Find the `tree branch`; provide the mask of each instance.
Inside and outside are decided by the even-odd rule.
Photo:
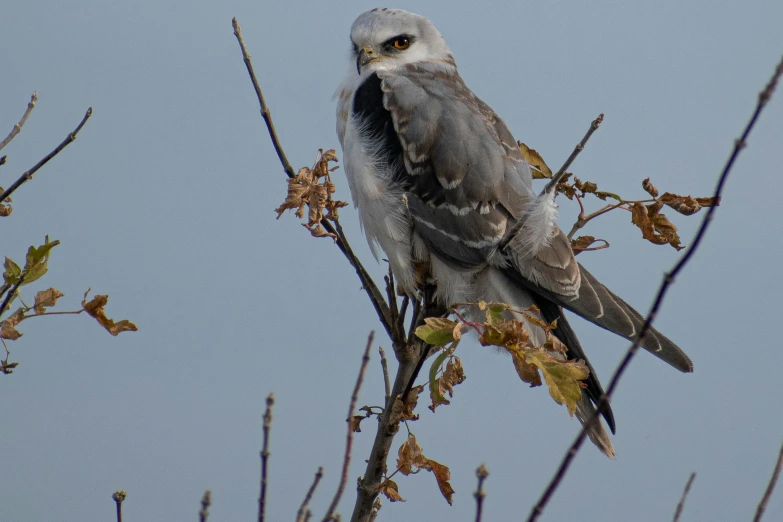
[[[707,230],[717,207],[712,206],[707,209],[692,243],[672,269],[666,273],[648,314],[638,336],[628,351],[613,375],[605,394],[601,396],[595,412],[585,424],[565,455],[554,476],[527,518],[528,522],[532,522],[538,519],[568,470],[573,459],[585,440],[587,432],[605,408],[621,377],[635,355],[657,314],[668,290],[675,278],[695,253]],[[770,80],[759,95],[756,107],[740,138],[736,140],[732,151],[719,177],[714,193],[714,198],[719,198],[732,167],[739,153],[747,145],[747,139],[761,112],[769,100],[783,71],[783,58],[781,58]]]
[[[118,490],[112,495],[112,499],[115,501],[116,507],[116,516],[117,522],[122,522],[122,504],[125,499],[127,495],[125,490]]]
[[[382,347],[379,346],[379,351],[384,381],[385,391],[385,408],[388,408],[389,406],[391,394],[391,389],[388,370],[388,365],[386,357],[385,352]]]
[[[201,501],[201,509],[199,512],[199,516],[200,522],[207,522],[209,514],[209,508],[211,504],[211,491],[207,490],[203,495]]]
[[[384,327],[390,337],[392,337],[391,311],[382,294],[362,264],[352,250],[339,222],[335,219],[334,224],[325,218],[320,222],[329,234],[334,234],[337,238],[336,244],[354,268]],[[235,35],[239,43],[245,64],[259,102],[262,116],[265,122],[274,147],[283,168],[289,178],[295,177],[295,173],[284,152],[276,132],[269,109],[265,101],[261,88],[254,71],[250,55],[243,40],[242,31],[236,18],[232,18],[232,23]]]
[[[366,348],[363,355],[360,369],[351,398],[348,414],[346,421],[348,425],[345,452],[340,482],[336,493],[322,522],[328,522],[335,519],[335,512],[345,489],[348,479],[354,430],[351,420],[355,410],[358,397],[361,388],[368,363],[370,359],[370,351],[374,338],[374,331],[371,331],[368,337]]]
[[[565,175],[567,170],[582,150],[592,135],[598,128],[602,122],[604,117],[602,112],[591,124],[591,125],[584,137],[576,146],[566,161],[547,184],[541,194],[554,191],[559,183]]]
[[[761,520],[767,504],[771,496],[780,474],[783,467],[783,446],[782,446],[772,475],[762,498],[758,506],[754,517],[753,522],[760,522]]]
[[[676,507],[675,513],[673,518],[673,522],[678,522],[681,516],[687,496],[689,492],[696,475],[693,471],[687,481],[680,500]]]
[[[35,106],[38,99],[37,91],[31,95],[31,99],[22,117],[19,122],[15,124],[8,136],[0,143],[0,150],[1,150],[10,143],[10,142],[22,129],[27,119],[31,113]]]
[[[264,522],[265,518],[266,497],[267,485],[267,476],[268,460],[270,455],[269,448],[269,437],[271,429],[272,413],[272,407],[275,401],[274,393],[270,393],[266,400],[266,409],[263,418],[263,448],[261,454],[261,459],[262,465],[258,517],[258,522]]]
[[[481,464],[476,470],[476,475],[478,479],[478,484],[476,492],[474,493],[474,497],[476,500],[476,513],[475,522],[481,522],[483,505],[483,502],[486,495],[483,489],[483,484],[489,473],[485,464]]]
[[[6,190],[0,196],[0,202],[5,200],[23,184],[31,179],[36,172],[44,165],[63,150],[66,147],[76,139],[77,135],[85,124],[92,114],[91,106],[86,112],[82,120],[77,126],[55,149],[42,159],[34,166],[29,170],[24,173]]]
[[[310,512],[307,507],[319,483],[323,476],[323,467],[319,467],[315,475],[314,480],[309,489],[297,513],[296,522],[304,522],[305,518]]]

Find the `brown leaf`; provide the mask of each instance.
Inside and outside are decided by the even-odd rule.
[[[0,321],[0,338],[11,340],[15,340],[22,336],[22,333],[17,331],[14,327],[27,317],[24,314],[24,309],[20,307],[12,314],[2,321]]]
[[[360,424],[362,420],[366,419],[367,417],[363,415],[356,415],[351,417],[350,417],[348,421],[350,424],[352,432],[361,432]]]
[[[607,240],[601,239],[597,239],[592,236],[581,236],[571,241],[572,250],[575,256],[584,251],[593,251],[607,248],[610,246]],[[597,242],[603,242],[601,246],[592,247],[592,245]]]
[[[659,211],[663,203],[658,201],[649,205],[645,205],[639,202],[635,202],[631,207],[632,217],[632,223],[638,227],[642,232],[643,238],[655,244],[669,244],[678,250],[684,248],[680,243],[680,239],[677,233],[677,228],[668,219],[664,214],[660,214]]]
[[[587,193],[595,193],[597,190],[597,184],[593,182],[585,181],[587,182],[582,182],[579,178],[575,177],[573,183],[574,187],[582,192],[581,196],[583,196]]]
[[[89,315],[93,317],[112,335],[116,336],[125,331],[138,331],[137,326],[128,320],[123,320],[116,322],[106,316],[104,308],[108,301],[108,295],[97,295],[90,301],[86,303],[86,298],[82,303],[82,307]]]
[[[437,462],[431,459],[426,459],[425,463],[421,467],[422,469],[426,469],[432,472],[437,480],[438,486],[442,494],[449,504],[452,505],[454,499],[452,499],[454,491],[449,482],[450,478],[450,471],[448,467]]]
[[[536,366],[525,361],[522,350],[510,350],[514,366],[517,373],[523,382],[529,383],[533,387],[541,386],[542,383],[540,375]]]
[[[48,288],[50,289],[39,291],[35,297],[34,308],[37,315],[45,312],[45,307],[52,307],[56,305],[57,299],[64,296],[63,293],[54,288]]]
[[[385,496],[392,502],[399,502],[397,501],[405,502],[405,499],[402,498],[399,493],[397,484],[391,479],[386,479],[379,487],[379,492]]]
[[[658,189],[650,182],[650,178],[649,177],[645,179],[644,179],[642,183],[642,186],[644,190],[654,198],[658,198]]]
[[[309,168],[305,167],[300,169],[296,176],[287,180],[288,190],[285,200],[276,210],[278,220],[284,211],[296,208],[295,215],[303,219],[305,206],[308,208],[308,222],[303,224],[314,237],[329,237],[336,239],[335,235],[327,232],[320,223],[325,218],[333,220],[338,219],[338,209],[348,205],[344,202],[333,200],[332,195],[335,191],[335,187],[330,178],[330,173],[339,167],[329,167],[329,162],[336,162],[337,158],[333,149],[325,151],[321,149],[313,167]],[[320,178],[324,178],[322,183]]]
[[[423,454],[423,450],[412,433],[409,433],[407,440],[401,445],[398,451],[397,467],[403,475],[408,475],[417,472],[417,468],[423,467],[427,459]]]
[[[527,145],[520,141],[518,141],[518,145],[526,161],[530,166],[533,179],[545,179],[552,178],[553,174],[551,170],[547,165],[539,153],[534,149],[529,148]]]
[[[454,356],[449,359],[446,368],[440,376],[435,381],[441,400],[437,400],[431,395],[432,403],[428,408],[434,412],[437,406],[443,404],[451,404],[444,398],[447,392],[449,397],[453,397],[454,392],[453,387],[462,383],[466,378],[463,367],[459,358]]]
[[[401,400],[401,396],[397,396],[392,406],[392,412],[390,418],[390,423],[395,424],[400,422],[409,420],[413,421],[418,420],[419,415],[414,413],[415,408],[417,405],[419,395],[423,390],[425,386],[421,385],[412,387],[406,399],[406,403],[404,405]]]

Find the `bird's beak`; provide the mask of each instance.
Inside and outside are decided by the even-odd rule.
[[[370,47],[364,46],[359,52],[357,56],[357,73],[361,75],[361,68],[371,62],[378,59],[376,55],[374,50]]]

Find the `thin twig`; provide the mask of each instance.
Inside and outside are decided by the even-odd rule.
[[[553,176],[547,184],[542,192],[542,194],[554,191],[559,183],[565,175],[567,170],[582,150],[592,135],[598,128],[602,122],[604,117],[602,112],[591,124],[587,132],[581,141],[576,146],[566,161],[561,167]]]
[[[675,278],[695,253],[707,230],[717,207],[710,206],[703,218],[690,248],[686,250],[684,254],[670,271],[666,273],[640,332],[613,375],[605,394],[600,397],[595,412],[587,421],[565,455],[551,481],[529,515],[528,522],[532,522],[538,519],[568,470],[573,459],[586,438],[587,431],[591,428],[605,408],[621,377],[638,350],[640,345],[651,326],[658,312],[664,297]],[[746,146],[748,137],[762,110],[771,97],[778,80],[783,73],[783,59],[782,57],[772,77],[758,97],[758,101],[754,111],[740,138],[736,140],[732,151],[718,180],[714,193],[714,198],[719,198],[732,167],[740,151]]]
[[[319,467],[315,475],[314,480],[309,489],[297,513],[296,522],[304,522],[306,515],[309,511],[307,507],[319,483],[323,476],[323,467]]]
[[[687,496],[689,492],[696,475],[696,473],[692,472],[685,486],[679,502],[677,504],[673,519],[673,522],[678,522],[681,516]]]
[[[385,406],[387,409],[390,405],[391,389],[388,370],[388,365],[386,357],[385,352],[382,347],[379,346],[379,352],[380,356],[385,388]]]
[[[50,160],[76,139],[77,135],[85,124],[92,114],[91,106],[86,112],[82,120],[72,132],[52,151],[29,170],[24,173],[7,189],[0,196],[0,202],[7,198],[23,184],[31,179],[36,172],[38,170]]]
[[[125,499],[127,495],[126,490],[119,490],[112,494],[112,498],[115,502],[116,506],[116,516],[117,522],[122,522],[122,504]]]
[[[0,317],[4,313],[9,306],[13,299],[18,289],[23,283],[26,273],[22,272],[19,277],[19,278],[12,288],[8,292],[5,297],[5,298],[0,306]]]
[[[267,127],[276,152],[285,171],[289,178],[295,177],[295,173],[283,150],[278,137],[271,117],[271,113],[266,103],[252,65],[251,56],[247,49],[242,35],[242,31],[236,18],[232,18],[232,23],[235,35],[241,48],[243,59],[249,74],[259,102],[262,116],[263,117]]]
[[[30,103],[29,101],[27,108],[19,122],[15,124],[13,128],[9,134],[0,144],[0,150],[1,150],[10,143],[10,142],[22,129],[27,119],[31,113],[35,106],[38,99],[37,91],[31,95]]]
[[[364,289],[371,301],[387,333],[391,338],[393,328],[390,309],[383,296],[368,273],[352,250],[338,221],[331,222],[325,218],[320,221],[327,232],[337,237],[336,244],[355,269]],[[262,116],[265,122],[274,147],[283,168],[289,178],[295,177],[295,173],[285,154],[276,132],[269,108],[266,104],[260,85],[254,71],[250,55],[243,40],[242,31],[236,18],[232,18],[232,23],[235,35],[239,43],[245,64],[259,102]]]
[[[351,398],[348,414],[346,421],[348,424],[345,452],[340,482],[336,493],[322,521],[327,522],[331,520],[335,520],[335,512],[346,487],[348,480],[348,475],[351,457],[351,452],[353,440],[353,427],[351,421],[356,405],[368,363],[370,359],[370,351],[374,338],[374,331],[371,331],[368,337],[367,344],[363,355],[360,369]]]
[[[483,503],[486,494],[483,489],[483,484],[489,473],[485,464],[481,464],[476,471],[476,475],[478,479],[478,484],[476,492],[474,493],[474,497],[476,500],[476,513],[475,522],[481,522],[482,515]]]
[[[263,448],[261,454],[261,461],[262,465],[258,517],[258,522],[264,522],[265,518],[266,497],[267,485],[267,476],[268,460],[270,455],[269,448],[269,437],[271,429],[272,413],[272,407],[275,401],[274,393],[270,393],[266,400],[266,409],[263,418]]]
[[[760,522],[761,520],[767,504],[771,496],[780,474],[783,467],[783,446],[782,446],[771,478],[766,488],[763,496],[758,506],[754,517],[753,522]]]
[[[211,491],[206,490],[202,497],[201,502],[201,509],[199,513],[200,522],[207,522],[209,514],[209,508],[211,504]]]

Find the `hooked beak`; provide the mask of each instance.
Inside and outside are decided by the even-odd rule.
[[[376,55],[374,50],[370,47],[363,47],[358,53],[356,62],[357,68],[357,73],[361,75],[361,68],[369,63],[378,59]]]

